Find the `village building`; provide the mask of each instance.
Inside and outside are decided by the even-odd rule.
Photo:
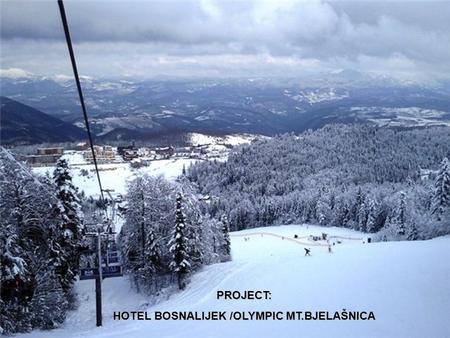
[[[116,154],[114,150],[111,146],[102,146],[94,145],[94,150],[96,158],[98,163],[109,163],[114,161],[115,160],[115,156]],[[89,162],[93,162],[93,157],[92,152],[89,148],[83,152],[83,153],[85,160]]]
[[[27,156],[26,159],[27,163],[32,166],[38,166],[48,164],[55,164],[58,160],[63,154],[64,152],[64,148],[62,147],[54,147],[50,148],[38,148],[36,154],[34,155]]]
[[[175,149],[171,146],[168,147],[156,148],[155,147],[155,151],[156,155],[158,155],[163,158],[169,158],[173,156],[175,152]]]

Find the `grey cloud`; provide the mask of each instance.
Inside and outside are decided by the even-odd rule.
[[[383,59],[388,63],[394,59],[397,66],[403,66],[413,72],[425,69],[431,73],[450,71],[450,2],[401,2],[349,2],[253,0],[243,1],[195,1],[191,0],[175,1],[65,1],[73,40],[79,53],[80,62],[87,60],[86,67],[95,71],[96,67],[104,69],[105,65],[95,64],[107,58],[112,71],[122,71],[129,66],[126,61],[133,60],[133,68],[148,64],[148,60],[157,60],[162,56],[172,58],[170,64],[174,72],[179,68],[188,68],[183,62],[190,56],[203,61],[207,66],[193,66],[192,70],[208,67],[214,72],[237,68],[230,55],[243,61],[237,65],[248,68],[252,62],[265,60],[263,56],[268,55],[279,61],[284,72],[286,67],[282,60],[308,61],[313,60],[324,67],[340,67],[347,66],[360,67],[370,71],[371,65],[378,67]],[[64,47],[63,34],[56,1],[2,1],[1,9],[2,67],[23,67],[38,63],[28,58],[54,60],[53,68],[65,69],[57,59],[66,57]],[[268,71],[266,65],[261,65],[261,71]],[[39,55],[44,50],[48,57]],[[278,67],[274,61],[272,67]]]

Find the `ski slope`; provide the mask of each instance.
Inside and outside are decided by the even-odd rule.
[[[166,300],[151,306],[145,296],[132,292],[126,278],[113,278],[105,280],[103,286],[103,305],[104,327],[95,328],[94,281],[83,281],[77,283],[81,306],[69,315],[64,327],[56,330],[35,332],[18,336],[41,338],[84,337],[134,338],[149,337],[167,338],[238,337],[450,337],[450,322],[448,318],[450,311],[450,236],[425,241],[409,242],[365,243],[366,239],[363,234],[345,229],[313,226],[286,226],[261,228],[232,233],[232,261],[206,267],[192,277],[192,281],[184,291],[175,293]],[[112,311],[129,311],[146,309],[152,317],[154,311],[256,311],[340,311],[345,308],[350,311],[374,311],[376,321],[132,321],[112,321]],[[270,300],[216,300],[216,290],[269,290],[272,296]],[[325,242],[311,242],[306,236],[319,235],[323,232],[340,237],[330,239],[336,243],[331,254]],[[311,247],[311,257],[304,257],[305,246]],[[294,234],[298,234],[298,239],[294,241]]]

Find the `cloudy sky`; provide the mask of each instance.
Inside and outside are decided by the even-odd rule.
[[[395,2],[341,1],[250,0],[240,1],[215,0],[115,1],[100,0],[90,1],[66,1],[65,6],[79,68],[81,74],[97,77],[125,77],[154,78],[163,76],[178,77],[273,77],[311,76],[342,69],[351,69],[419,81],[450,78],[450,1],[399,1]],[[31,74],[50,76],[71,74],[68,55],[56,1],[39,1],[1,0],[1,75]]]

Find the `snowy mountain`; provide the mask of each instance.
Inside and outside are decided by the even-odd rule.
[[[166,337],[209,337],[252,336],[279,337],[281,332],[289,337],[302,333],[316,337],[403,337],[444,336],[449,329],[446,316],[450,309],[448,282],[449,260],[449,230],[450,162],[444,157],[448,152],[448,127],[401,130],[363,125],[330,125],[316,131],[253,140],[247,135],[210,136],[190,134],[190,142],[197,146],[217,147],[225,145],[247,143],[234,151],[227,161],[206,161],[183,171],[183,157],[176,160],[156,159],[147,167],[135,168],[117,158],[98,166],[104,189],[114,189],[112,199],[99,200],[95,169],[83,157],[81,151],[67,152],[56,166],[31,169],[0,146],[1,175],[0,231],[2,276],[1,329],[6,333],[18,333],[18,337],[140,337],[148,335]],[[95,328],[94,280],[81,281],[76,278],[95,276],[97,261],[101,261],[106,271],[117,267],[115,276],[103,281],[103,328]],[[223,299],[218,293],[258,291],[267,291],[268,299]],[[218,320],[174,319],[175,315],[200,316],[217,310],[225,319]],[[150,320],[114,320],[114,312],[144,313]],[[103,246],[92,238],[102,230]],[[82,190],[93,189],[85,194],[77,194],[77,186]],[[180,171],[186,174],[174,179]],[[161,312],[167,319],[158,319]]]
[[[389,110],[393,119],[399,117],[394,126],[407,127],[449,123],[450,96],[446,84],[423,86],[402,83],[394,80],[343,70],[312,79],[287,79],[283,81],[275,79],[193,80],[129,80],[83,78],[82,82],[87,106],[94,132],[104,140],[148,139],[157,135],[178,132],[221,133],[247,133],[271,135],[286,132],[300,132],[311,128],[315,129],[329,123],[371,122],[385,125],[385,111]],[[81,126],[83,122],[74,85],[70,78],[62,76],[55,78],[2,78],[2,94],[69,122]],[[401,119],[401,109],[438,110],[442,114],[413,123]],[[370,117],[365,111],[352,109],[356,107],[371,107]]]
[[[349,97],[348,92],[342,91],[339,94],[333,87],[328,89],[318,89],[306,91],[300,91],[298,94],[289,92],[291,91],[285,90],[285,95],[291,98],[296,101],[301,102],[305,102],[312,106],[313,105],[322,102],[341,100]]]

